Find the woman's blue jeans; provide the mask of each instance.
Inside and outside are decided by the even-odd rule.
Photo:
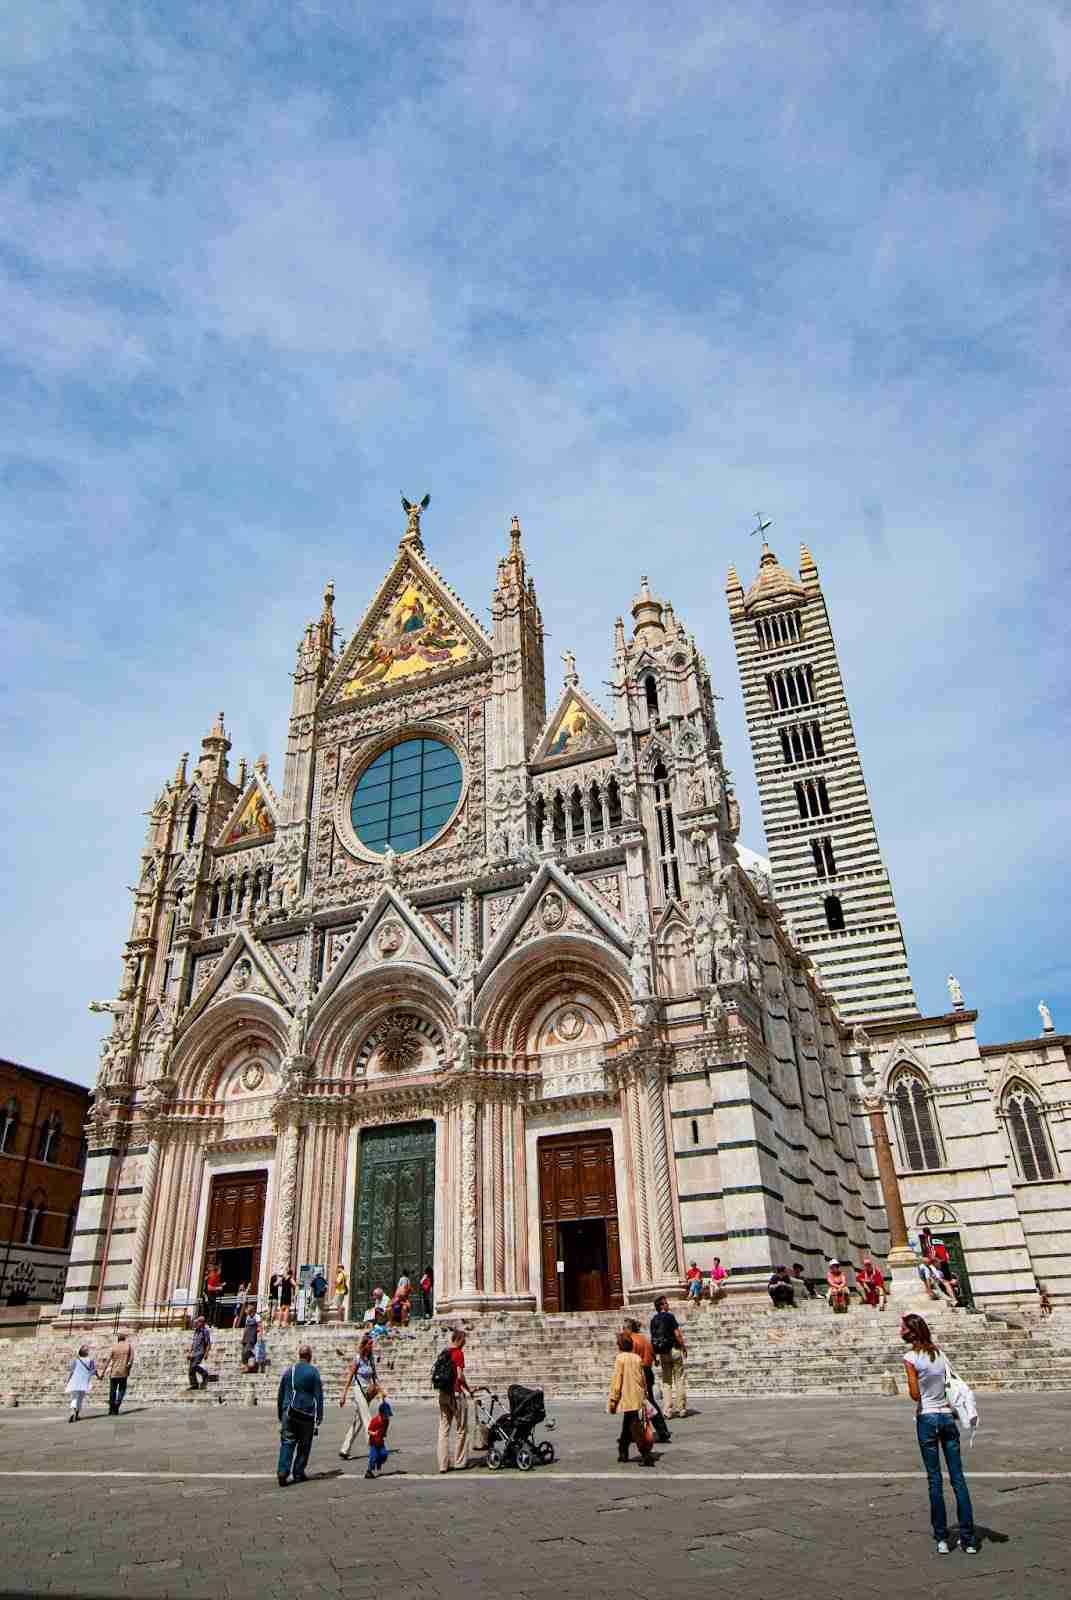
[[[917,1435],[921,1454],[927,1472],[932,1526],[935,1540],[947,1540],[948,1530],[939,1451],[943,1450],[949,1478],[956,1500],[960,1542],[966,1543],[974,1540],[973,1510],[962,1467],[958,1427],[954,1417],[948,1413],[933,1412],[917,1414]]]

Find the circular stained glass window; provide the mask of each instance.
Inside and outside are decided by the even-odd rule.
[[[437,739],[411,738],[389,748],[367,767],[356,784],[351,803],[351,821],[356,836],[367,849],[381,855],[388,845],[397,853],[409,852],[430,841],[451,820],[460,796],[463,778],[460,760],[450,747]]]

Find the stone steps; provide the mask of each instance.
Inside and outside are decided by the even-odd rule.
[[[891,1371],[903,1384],[898,1311],[858,1310],[834,1319],[825,1306],[814,1302],[789,1315],[752,1303],[687,1312],[681,1319],[689,1346],[688,1383],[691,1394],[781,1394],[842,1395],[880,1393],[883,1375]],[[558,1316],[495,1312],[468,1321],[470,1378],[503,1394],[511,1381],[539,1385],[552,1397],[602,1396],[606,1392],[622,1312]],[[329,1403],[340,1393],[348,1360],[335,1352],[354,1350],[359,1329],[331,1326],[268,1331],[272,1367],[266,1375],[245,1375],[238,1366],[239,1332],[217,1330],[207,1367],[220,1375],[205,1396],[188,1390],[185,1357],[190,1333],[181,1330],[134,1332],[137,1356],[131,1391],[143,1403],[274,1403],[279,1377],[307,1336],[323,1375]],[[936,1309],[928,1317],[935,1336],[967,1381],[980,1390],[1071,1390],[1071,1328],[1044,1325],[1013,1326],[1001,1319]],[[95,1334],[52,1332],[4,1344],[0,1397],[22,1404],[60,1404],[70,1354],[85,1339],[100,1354],[112,1343],[112,1324]],[[430,1369],[448,1334],[448,1324],[437,1319],[419,1324],[381,1344],[376,1356],[385,1387],[397,1397],[431,1399]]]

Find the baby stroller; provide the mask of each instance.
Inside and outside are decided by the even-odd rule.
[[[537,1441],[531,1435],[539,1423],[545,1423],[548,1431],[554,1428],[554,1421],[546,1418],[543,1390],[511,1384],[507,1391],[509,1410],[496,1412],[500,1398],[485,1388],[482,1392],[490,1396],[486,1407],[476,1398],[477,1426],[485,1431],[487,1443],[486,1466],[494,1471],[505,1465],[516,1465],[520,1470],[528,1471],[536,1464],[551,1464],[555,1458],[554,1444],[549,1440]]]

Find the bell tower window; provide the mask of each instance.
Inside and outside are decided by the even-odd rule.
[[[654,676],[650,674],[644,678],[644,689],[647,708],[652,717],[658,718],[659,713],[659,705],[657,684]]]
[[[663,763],[659,761],[654,770],[655,804],[662,885],[666,899],[680,898],[680,886],[676,850],[675,827],[672,808],[671,788],[667,771]]]

